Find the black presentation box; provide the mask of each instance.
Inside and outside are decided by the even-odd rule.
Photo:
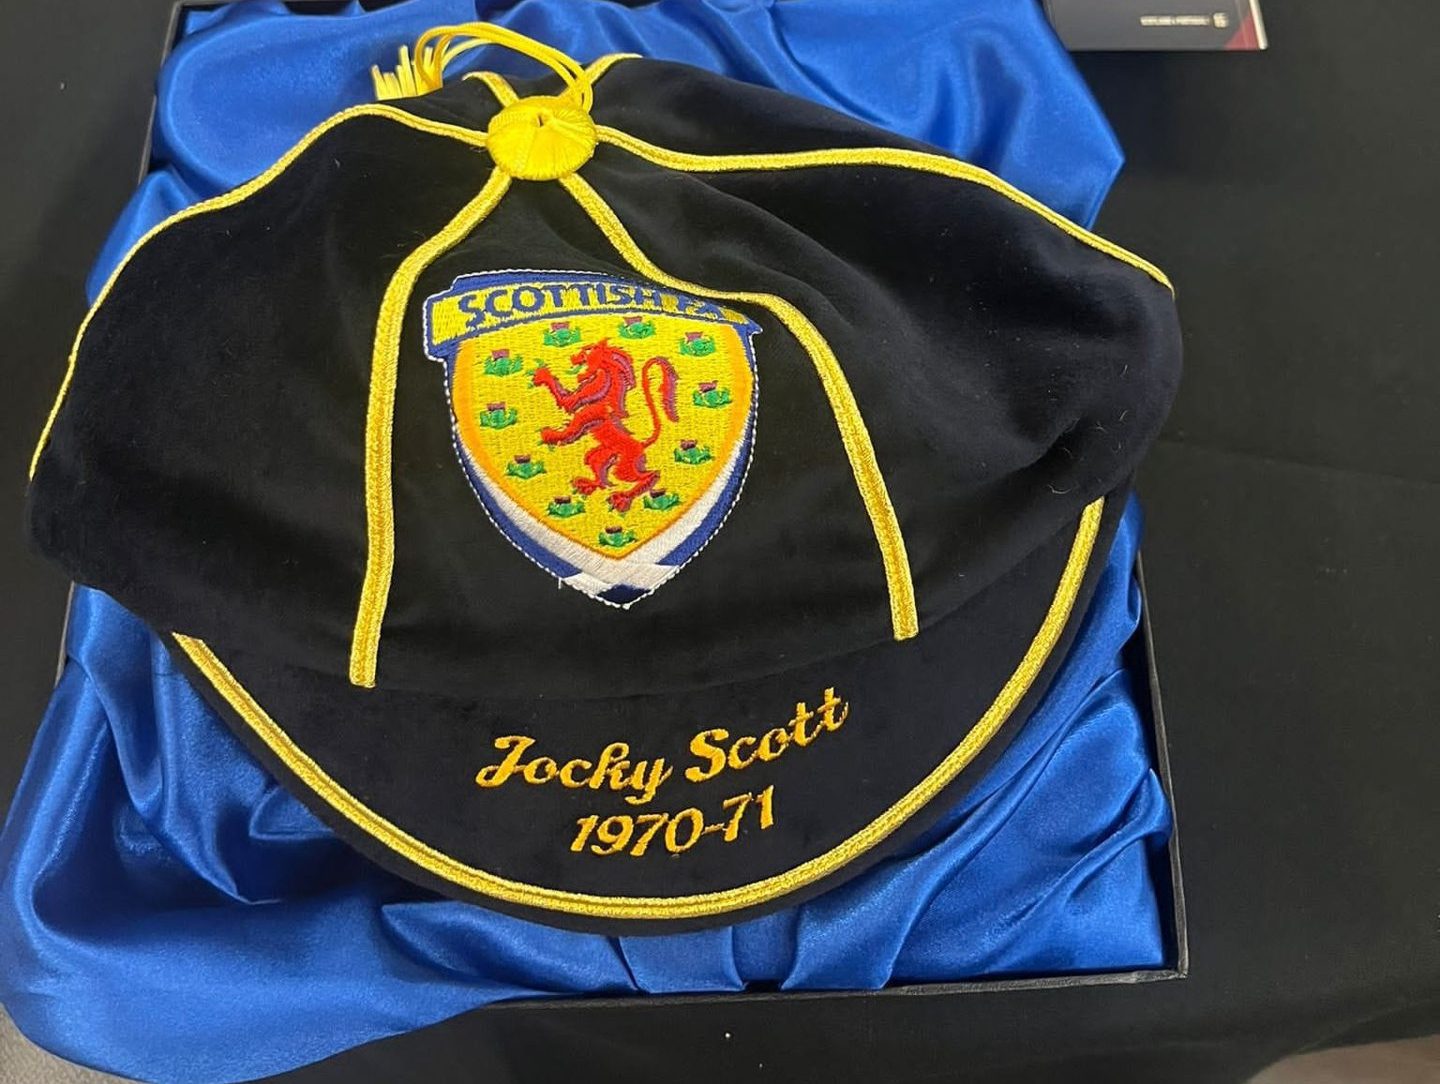
[[[1073,51],[1260,51],[1268,48],[1268,40],[1259,0],[1044,0],[1044,8],[1062,42]]]
[[[701,1012],[720,1003],[766,1001],[775,1005],[794,1000],[855,999],[888,999],[919,996],[930,998],[965,995],[972,998],[1016,990],[1135,984],[1186,978],[1190,967],[1185,905],[1182,881],[1177,817],[1164,858],[1154,877],[1161,890],[1162,914],[1169,919],[1166,930],[1167,964],[1162,968],[1113,972],[1020,976],[888,987],[878,991],[761,991],[737,994],[673,995],[532,1000],[499,1003],[477,1011],[489,1013],[552,1015],[623,1007],[629,1014],[661,1009],[671,1012],[688,1005]],[[1142,561],[1137,558],[1136,573],[1144,603],[1140,627],[1126,648],[1132,673],[1148,675],[1140,708],[1148,715],[1154,767],[1174,815],[1175,801]],[[214,8],[215,3],[180,0],[173,6],[164,42],[157,42],[159,59],[163,60],[180,35],[184,12],[191,8]],[[333,12],[341,6],[324,0],[295,0],[288,7],[318,14]],[[144,177],[150,166],[150,138],[148,134],[140,153],[140,177]],[[301,1069],[274,1079],[309,1079],[311,1070]],[[393,52],[375,58],[382,66],[393,61]]]

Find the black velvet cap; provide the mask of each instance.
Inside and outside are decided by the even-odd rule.
[[[558,925],[631,934],[726,923],[812,895],[910,841],[984,771],[1043,693],[1086,607],[1137,464],[1162,423],[1179,378],[1180,344],[1170,284],[1153,266],[1073,225],[981,170],[819,106],[677,64],[610,57],[591,66],[594,105],[578,104],[560,81],[469,77],[422,96],[355,108],[325,123],[261,178],[164,222],[129,253],[81,328],[62,392],[37,450],[27,512],[34,543],[77,580],[109,592],[165,637],[179,665],[258,757],[357,848],[435,890]]]

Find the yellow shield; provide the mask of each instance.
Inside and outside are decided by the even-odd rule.
[[[722,524],[742,485],[753,441],[757,390],[752,338],[761,329],[745,315],[703,299],[615,277],[577,272],[498,272],[464,276],[426,302],[426,349],[445,366],[456,444],[462,466],[488,516],[518,549],[572,587],[611,604],[628,605],[656,589],[698,552]]]

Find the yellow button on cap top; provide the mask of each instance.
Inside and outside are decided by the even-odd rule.
[[[587,112],[564,98],[549,96],[534,96],[521,99],[507,106],[493,117],[487,128],[487,147],[496,165],[515,178],[525,180],[552,180],[574,173],[591,158],[597,143],[596,126]]]

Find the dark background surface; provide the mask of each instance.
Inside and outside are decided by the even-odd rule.
[[[1440,750],[1436,727],[1440,690],[1440,432],[1440,276],[1437,272],[1440,72],[1440,4],[1403,0],[1357,8],[1340,0],[1267,0],[1271,50],[1261,54],[1088,54],[1078,59],[1130,158],[1100,223],[1101,232],[1159,262],[1177,283],[1187,338],[1187,376],[1167,431],[1141,475],[1148,516],[1146,563],[1184,850],[1192,972],[1185,982],[945,995],[831,996],[487,1009],[281,1077],[292,1082],[586,1080],[982,1080],[1235,1081],[1294,1049],[1440,1031]],[[6,384],[0,424],[0,658],[0,806],[8,803],[52,681],[66,589],[63,579],[25,550],[18,520],[28,458],[83,310],[82,279],[135,181],[168,14],[168,0],[97,0],[60,9],[41,0],[7,0],[0,9],[6,168],[0,170],[0,328]]]

